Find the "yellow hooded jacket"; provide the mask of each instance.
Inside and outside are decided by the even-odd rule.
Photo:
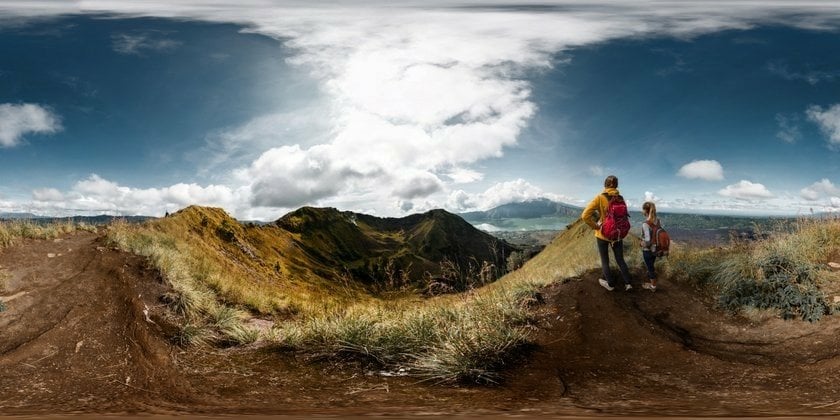
[[[595,236],[600,239],[608,241],[602,234],[600,230],[600,226],[606,218],[606,214],[609,202],[608,198],[603,194],[606,194],[610,196],[619,195],[619,190],[615,188],[605,188],[602,192],[595,197],[586,207],[582,212],[581,217],[585,223],[595,230]],[[597,224],[594,218],[596,212],[598,215],[598,219]]]

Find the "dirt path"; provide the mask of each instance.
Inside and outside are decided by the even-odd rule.
[[[125,411],[141,410],[158,392],[178,393],[170,386],[172,366],[168,357],[168,346],[151,332],[143,314],[147,303],[152,304],[161,287],[144,268],[141,259],[105,248],[93,233],[81,233],[51,241],[30,241],[0,252],[0,276],[6,309],[0,316],[0,411],[83,411],[88,410]]]
[[[7,309],[0,313],[0,414],[99,413],[218,414],[427,415],[431,414],[494,415],[811,415],[840,414],[840,391],[835,383],[840,361],[840,322],[833,316],[818,324],[772,319],[756,323],[715,311],[696,291],[664,281],[659,291],[608,292],[598,286],[594,273],[545,289],[545,304],[538,307],[537,345],[522,361],[506,370],[503,385],[492,387],[448,386],[420,383],[411,378],[386,376],[361,365],[313,363],[271,348],[182,350],[165,342],[159,325],[146,320],[144,308],[156,312],[157,298],[165,289],[153,272],[145,268],[143,259],[107,248],[95,234],[78,233],[56,241],[31,241],[0,252],[0,296]]]

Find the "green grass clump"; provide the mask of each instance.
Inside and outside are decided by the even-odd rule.
[[[497,382],[499,370],[525,346],[530,343],[530,331],[528,326],[532,316],[527,309],[532,294],[523,294],[521,290],[512,290],[508,289],[485,295],[476,296],[475,301],[461,311],[454,313],[454,320],[441,329],[441,333],[436,341],[427,347],[423,353],[416,355],[411,365],[415,374],[430,380],[442,382],[467,381],[480,383]]]
[[[721,307],[734,312],[752,308],[760,310],[773,309],[784,319],[799,318],[811,322],[819,321],[823,316],[835,312],[836,308],[825,299],[825,289],[835,290],[839,286],[827,266],[828,258],[840,256],[840,219],[829,218],[800,220],[793,230],[776,232],[766,239],[753,242],[735,241],[728,248],[700,250],[693,251],[671,262],[670,274],[672,278],[707,287],[713,290]]]
[[[685,248],[682,252],[667,257],[667,266],[664,272],[667,273],[667,277],[673,280],[698,286],[706,286],[710,285],[712,278],[718,270],[721,260],[730,253],[721,249],[695,249]],[[736,252],[730,255],[738,255]]]
[[[194,346],[206,346],[213,342],[215,338],[209,330],[203,326],[190,323],[188,323],[179,327],[178,331],[172,339],[175,344],[183,347]]]
[[[262,336],[261,331],[257,329],[248,327],[240,323],[221,330],[221,333],[224,338],[224,342],[230,345],[244,345],[251,344],[259,340]]]
[[[516,352],[529,342],[528,323],[531,319],[526,305],[535,294],[526,288],[509,288],[488,293],[475,293],[464,296],[462,301],[432,304],[410,305],[383,302],[380,306],[361,305],[323,315],[309,317],[286,327],[277,335],[284,346],[331,358],[353,358],[376,363],[386,369],[403,369],[416,376],[440,382],[470,381],[475,382],[491,382],[498,379],[497,372]]]

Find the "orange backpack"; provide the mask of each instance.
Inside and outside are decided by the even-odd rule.
[[[650,221],[646,221],[651,230],[651,252],[658,257],[669,255],[670,237],[668,233],[661,225],[661,224],[657,218],[657,223],[653,225]]]

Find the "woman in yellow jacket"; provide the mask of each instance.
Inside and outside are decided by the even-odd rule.
[[[632,289],[630,276],[628,267],[624,259],[623,252],[623,241],[620,240],[612,242],[606,239],[601,233],[600,228],[606,217],[607,210],[609,203],[607,196],[619,195],[618,186],[618,180],[616,176],[610,175],[604,180],[604,190],[593,199],[583,211],[581,216],[585,223],[595,230],[595,236],[600,256],[603,278],[599,279],[599,284],[603,287],[610,291],[614,290],[614,285],[610,269],[609,252],[609,248],[612,248],[615,259],[618,265],[625,284],[625,290],[628,291]],[[594,217],[596,213],[598,218],[597,223]]]

